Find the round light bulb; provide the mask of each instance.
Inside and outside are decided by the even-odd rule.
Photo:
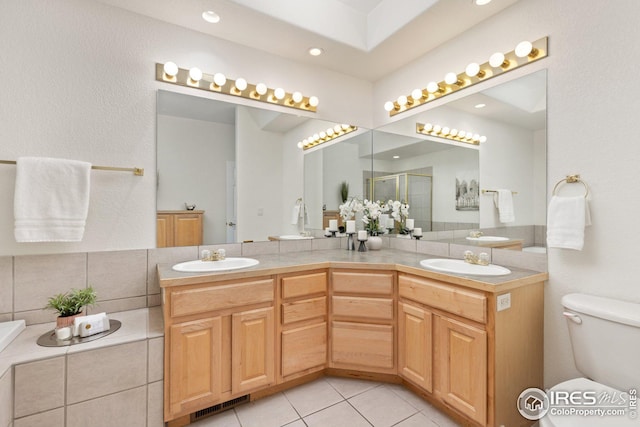
[[[206,21],[210,23],[218,23],[220,20],[220,16],[213,11],[206,11],[202,13],[202,18]]]
[[[411,96],[415,101],[419,100],[423,97],[423,93],[421,89],[414,89],[411,94]]]
[[[408,98],[406,96],[402,95],[398,97],[397,102],[401,107],[405,106],[408,102]]]
[[[429,93],[433,93],[437,92],[440,88],[437,82],[433,81],[432,81],[427,84],[427,90]]]
[[[388,112],[391,112],[395,107],[394,108],[394,103],[390,101],[386,101],[384,105],[384,109]]]
[[[468,64],[465,70],[465,73],[470,77],[474,77],[478,75],[480,71],[480,67],[478,63],[473,62],[473,63]]]
[[[256,86],[256,93],[262,96],[263,94],[264,96],[267,92],[267,86],[263,83],[258,83]]]
[[[203,73],[202,75],[202,71],[199,68],[195,67],[194,67],[189,70],[189,75],[190,79],[196,82],[197,82],[202,79]]]
[[[456,137],[458,134],[458,130],[454,128],[452,130],[451,128],[450,134],[452,137]]]
[[[450,72],[446,74],[444,78],[446,84],[447,83],[449,85],[453,85],[453,84],[457,83],[458,79],[456,74],[452,72]]]
[[[433,130],[434,133],[439,134],[441,132],[442,128],[440,125],[434,125]]]
[[[346,124],[342,124],[341,126],[342,130],[346,131],[347,130],[350,128],[350,125]]]
[[[424,128],[424,131],[428,132],[432,131],[433,127],[434,126],[430,123],[426,123],[428,124],[425,124],[423,130]]]
[[[461,139],[464,139],[466,135],[466,132],[462,130],[461,129],[458,133],[458,137]]]
[[[326,130],[326,134],[331,137],[332,136],[336,133],[334,132],[333,128],[329,128]]]
[[[167,76],[174,77],[176,76],[179,70],[177,65],[173,62],[166,62],[163,67],[164,72]]]
[[[235,82],[235,87],[240,91],[244,91],[247,87],[248,86],[247,81],[243,78],[238,78]]]
[[[308,53],[313,56],[317,56],[321,55],[324,51],[322,48],[314,47],[312,47],[308,49]]]
[[[500,52],[495,52],[497,53],[492,54],[489,60],[489,63],[492,67],[497,68],[503,66],[504,62],[505,62],[505,58],[504,54]]]
[[[533,46],[531,42],[527,41],[522,41],[516,46],[515,51],[516,56],[520,58],[523,58],[527,56],[532,53],[533,49]]]
[[[222,73],[216,73],[214,76],[213,80],[216,85],[220,87],[224,86],[226,82],[226,76]]]
[[[297,147],[301,149],[302,149],[304,144],[303,143],[302,141],[301,141],[297,143]]]
[[[479,141],[481,143],[483,143],[487,141],[487,137],[485,136],[480,136]]]
[[[341,126],[338,124],[337,123],[334,127],[334,130],[338,135],[341,131]]]
[[[473,133],[469,131],[467,132],[466,133],[466,139],[468,140],[472,140],[473,138]]]
[[[281,100],[285,97],[285,93],[284,89],[280,88],[276,88],[274,91],[274,95],[276,99]]]
[[[303,100],[303,96],[301,92],[297,91],[295,91],[292,95],[292,99],[295,103],[299,103]]]
[[[326,132],[322,131],[319,133],[320,139],[325,139],[327,136]]]
[[[317,133],[316,132],[313,136],[313,140],[316,141],[318,141],[320,138],[319,134]]]
[[[314,96],[311,96],[309,99],[309,105],[313,107],[317,107],[319,103],[319,101],[318,97]]]
[[[480,137],[480,135],[478,134],[473,134],[472,140],[473,139],[475,141],[479,141]]]
[[[446,135],[445,136],[450,134],[450,128],[446,127],[443,127],[441,133],[442,135]]]

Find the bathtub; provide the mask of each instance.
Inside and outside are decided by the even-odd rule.
[[[0,322],[0,354],[25,328],[25,320],[15,320],[17,321]]]

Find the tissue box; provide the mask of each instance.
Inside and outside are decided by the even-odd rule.
[[[110,323],[108,317],[105,312],[93,315],[80,317],[74,320],[74,328],[73,335],[76,336],[85,337],[110,330]]]

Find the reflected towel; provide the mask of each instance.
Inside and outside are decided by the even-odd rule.
[[[300,217],[300,204],[296,204],[293,208],[292,212],[291,223],[293,225],[297,225]]]
[[[563,248],[577,250],[582,250],[584,242],[584,231],[585,227],[591,225],[591,221],[588,203],[584,196],[568,197],[564,197],[552,196],[548,209],[547,238],[547,247]]]
[[[515,217],[513,203],[513,199],[511,190],[499,189],[494,194],[494,205],[498,208],[499,214],[499,218],[500,222],[505,223],[515,222]]]
[[[91,163],[72,160],[32,157],[24,157],[17,160],[14,206],[15,227],[14,234],[17,242],[76,242],[82,240],[89,206],[90,180]]]

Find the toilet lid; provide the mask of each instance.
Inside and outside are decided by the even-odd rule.
[[[628,393],[624,395],[626,403],[625,405],[619,406],[614,403],[600,403],[596,405],[584,405],[580,406],[551,404],[549,411],[540,422],[541,427],[640,427],[640,414],[636,409],[636,418],[633,419],[628,416],[629,410],[629,398]],[[576,391],[588,391],[595,392],[595,398],[598,399],[605,396],[610,396],[612,401],[619,402],[621,392],[615,389],[599,383],[583,378],[576,378],[559,384],[551,388],[547,393],[548,396],[552,392],[565,391],[570,393]],[[605,410],[609,408],[616,409],[622,408],[627,410],[624,415],[603,415],[605,416],[591,415],[587,416],[578,414],[567,414],[572,408],[576,409],[601,409]]]

